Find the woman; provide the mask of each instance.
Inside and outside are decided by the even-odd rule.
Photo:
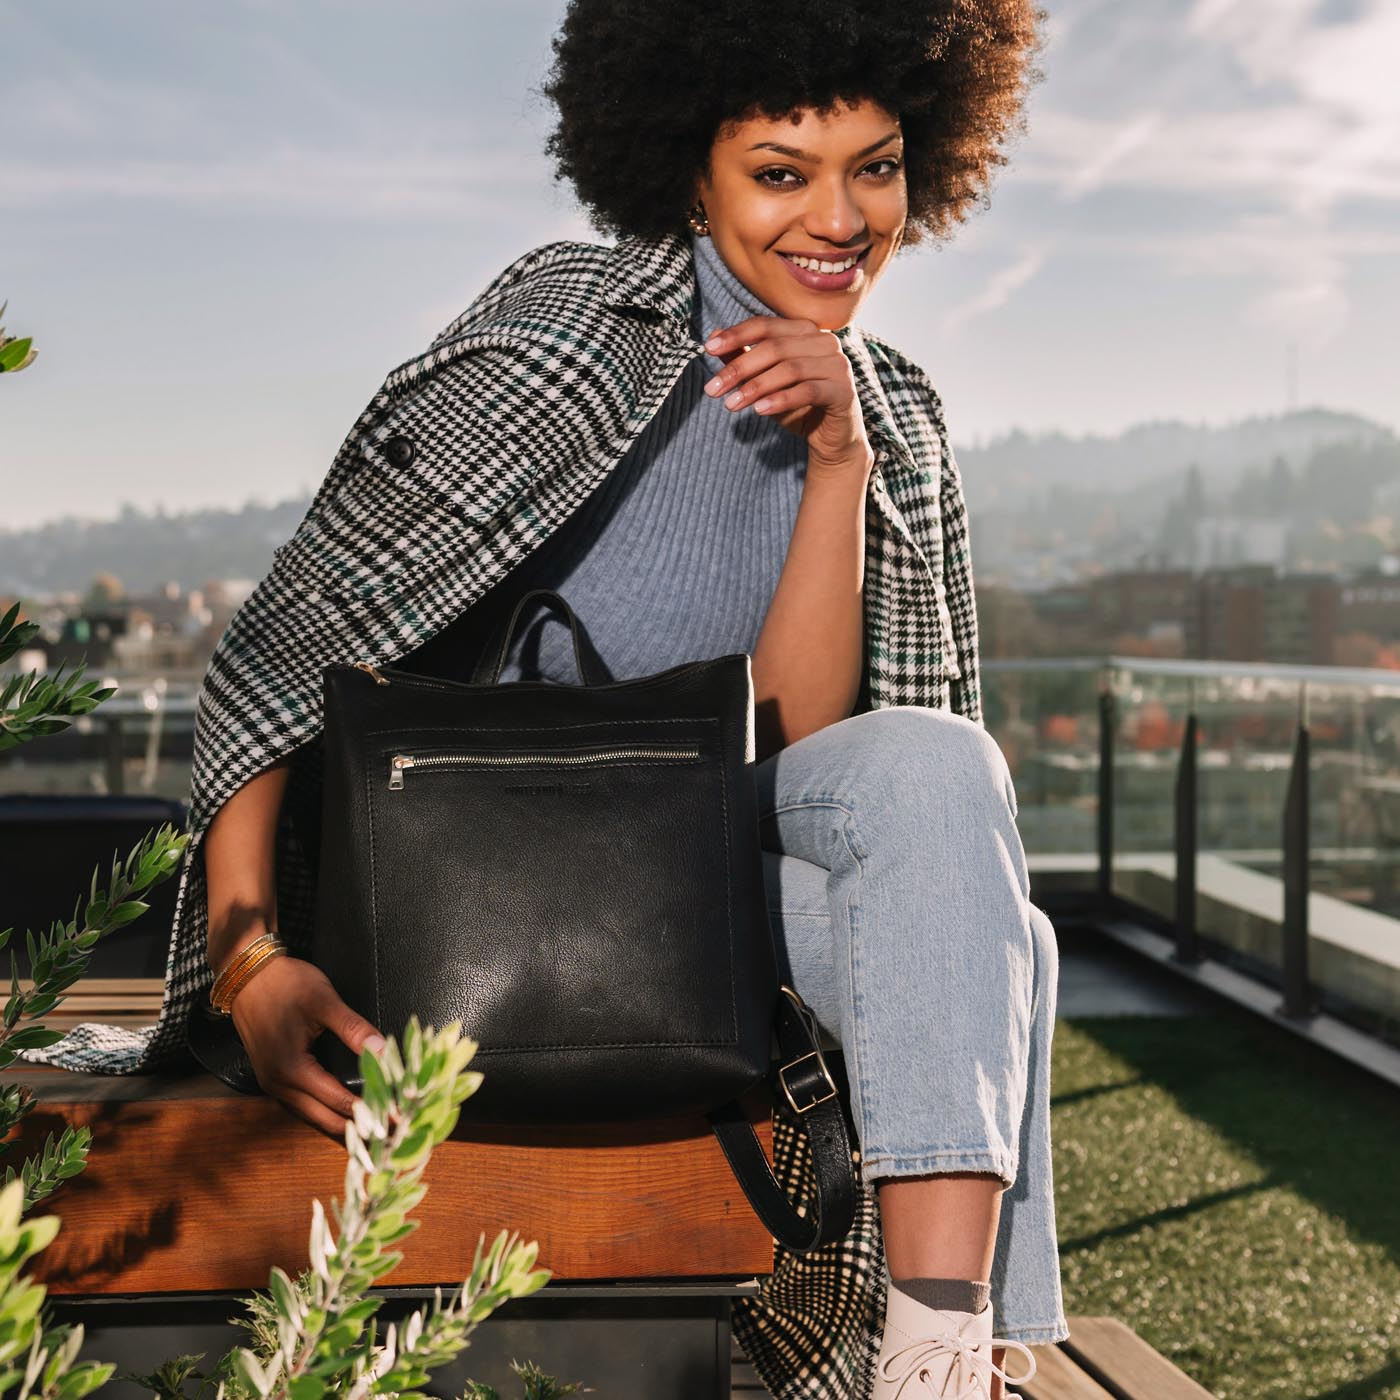
[[[567,596],[617,679],[739,649],[752,653],[764,865],[782,971],[845,1050],[868,1195],[850,1239],[814,1256],[783,1258],[762,1299],[738,1309],[737,1332],[776,1396],[1003,1397],[1006,1353],[1068,1337],[1060,1297],[1049,1149],[1049,1059],[1057,967],[1053,928],[1030,900],[1010,774],[981,722],[971,578],[960,487],[935,392],[917,365],[852,322],[899,249],[948,232],[980,194],[1023,97],[1040,14],[1021,0],[919,5],[900,0],[835,10],[781,3],[684,8],[577,0],[568,7],[547,92],[561,114],[548,148],[615,249],[560,241],[520,257],[422,355],[393,371],[351,432],[301,526],[220,642],[200,695],[190,828],[161,1023],[141,1038],[86,1025],[37,1058],[79,1069],[142,1070],[172,1054],[211,979],[246,943],[278,924],[292,949],[305,948],[318,796],[319,665],[363,658],[464,677],[488,633],[526,587],[551,586]],[[233,1001],[232,1021],[258,1084],[320,1130],[340,1137],[353,1099],[309,1051],[324,1030],[358,1051],[379,1035],[307,960],[289,955],[264,964]],[[566,628],[552,617],[517,641],[500,679],[575,680]],[[794,1136],[778,1138],[779,1168],[801,1176]]]

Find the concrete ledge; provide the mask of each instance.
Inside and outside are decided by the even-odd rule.
[[[1271,1023],[1329,1051],[1396,1086],[1400,1086],[1400,1050],[1324,1012],[1299,1020],[1280,1014],[1280,992],[1210,958],[1193,965],[1176,960],[1174,940],[1127,918],[1103,917],[1086,921],[1098,932],[1123,947],[1144,956],[1172,974],[1207,989],[1268,1019]]]

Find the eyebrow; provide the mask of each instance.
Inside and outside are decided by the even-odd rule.
[[[820,164],[821,158],[792,147],[773,142],[759,142],[748,148],[750,150],[769,149],[792,158]],[[870,145],[855,153],[855,159],[863,158],[900,136],[899,131],[892,131]]]

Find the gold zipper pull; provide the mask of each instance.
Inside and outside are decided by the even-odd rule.
[[[364,671],[371,675],[378,685],[387,685],[390,683],[379,671],[374,665],[367,661],[361,661],[354,663],[355,667]]]
[[[404,785],[403,776],[403,769],[414,766],[414,760],[412,755],[396,754],[391,759],[391,769],[388,786],[390,790],[402,790]]]

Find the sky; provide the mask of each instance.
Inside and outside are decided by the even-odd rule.
[[[559,237],[600,241],[541,150],[554,116],[540,92],[564,0],[228,0],[197,6],[185,0],[0,0],[4,140],[0,140],[0,296],[8,335],[33,335],[40,357],[0,385],[0,526],[23,526],[58,516],[278,501],[314,490],[355,417],[392,367],[422,349],[519,253]],[[856,322],[910,353],[939,386],[954,444],[980,444],[1013,430],[1111,434],[1159,418],[1216,424],[1316,404],[1400,425],[1400,0],[1044,0],[1049,16],[1024,132],[1011,140],[988,197],[946,245],[910,249],[878,281]]]

